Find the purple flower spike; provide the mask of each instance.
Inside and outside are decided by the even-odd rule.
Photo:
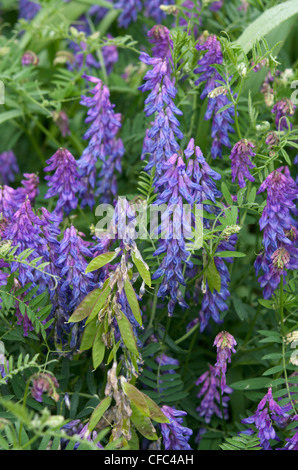
[[[217,335],[214,341],[213,345],[217,347],[217,358],[215,366],[215,374],[220,377],[220,385],[222,393],[224,393],[226,386],[226,379],[227,363],[231,363],[231,352],[236,353],[235,347],[237,343],[232,335],[225,331],[223,331]]]
[[[95,83],[95,87],[90,93],[94,96],[89,97],[85,96],[82,97],[81,104],[89,108],[86,123],[91,125],[84,136],[84,140],[89,140],[89,144],[78,161],[78,165],[80,178],[80,196],[82,199],[82,207],[88,205],[91,207],[95,204],[94,194],[96,185],[97,189],[95,195],[100,196],[102,202],[106,202],[110,203],[117,191],[116,172],[121,173],[121,161],[124,154],[124,148],[122,140],[117,138],[117,134],[121,126],[121,115],[114,113],[114,108],[109,99],[110,93],[107,87],[97,78],[85,75],[84,76],[89,82]],[[98,178],[96,165],[97,161],[102,161],[102,166]]]
[[[151,91],[145,101],[145,113],[147,117],[155,114],[154,122],[151,123],[151,127],[146,134],[143,150],[142,158],[146,158],[148,153],[148,164],[145,169],[148,170],[155,166],[157,175],[161,175],[161,168],[162,162],[168,160],[174,153],[178,152],[180,147],[176,139],[183,139],[183,134],[179,128],[180,124],[175,115],[182,115],[182,112],[175,106],[174,101],[177,91],[171,78],[170,58],[151,57],[145,53],[141,53],[140,60],[147,65],[152,66],[143,79],[147,82],[139,87],[142,92]]]
[[[32,205],[34,204],[35,200],[39,193],[39,187],[38,189],[39,182],[39,178],[37,174],[33,173],[24,173],[24,179],[20,182],[22,183],[22,187],[21,187],[16,190],[17,194],[18,201],[19,201],[21,205],[27,198],[28,197]]]
[[[27,0],[19,0],[19,17],[28,20],[32,20],[37,14],[40,10],[41,6],[33,1]]]
[[[114,4],[114,8],[122,10],[118,18],[118,23],[120,27],[127,28],[131,22],[135,22],[137,19],[138,12],[142,10],[142,4],[140,0],[119,0]]]
[[[162,59],[167,57],[171,57],[171,49],[173,46],[173,42],[170,36],[170,31],[164,26],[159,24],[152,27],[147,34],[150,42],[154,44],[154,47],[152,47],[152,53],[154,57],[158,57]]]
[[[7,185],[15,181],[15,174],[19,172],[19,168],[17,163],[17,159],[12,151],[8,151],[0,154],[0,184]]]
[[[54,171],[56,172],[51,176],[46,176],[45,178],[48,182],[49,189],[44,197],[47,199],[52,197],[59,196],[55,210],[57,214],[62,216],[64,210],[67,215],[77,207],[78,201],[76,195],[79,189],[77,164],[76,160],[68,150],[64,148],[60,148],[47,162],[48,166],[43,170],[47,172]]]
[[[177,410],[168,406],[164,405],[161,409],[167,418],[169,419],[170,423],[161,423],[161,431],[163,438],[163,442],[166,450],[192,450],[188,442],[188,441],[193,432],[192,430],[182,425],[183,421],[182,415],[183,416],[187,415],[187,413],[183,411]]]
[[[160,240],[158,249],[152,254],[155,256],[166,253],[157,271],[153,274],[152,279],[163,277],[158,293],[159,297],[163,298],[167,295],[170,295],[170,300],[168,304],[168,314],[172,316],[176,301],[184,308],[188,307],[181,295],[179,284],[185,285],[183,273],[183,263],[192,268],[192,264],[189,260],[190,253],[186,250],[185,235],[186,227],[181,225],[183,210],[183,198],[191,205],[194,201],[192,194],[193,190],[198,188],[198,185],[192,182],[186,170],[186,166],[181,157],[174,153],[168,160],[160,165],[161,170],[164,170],[164,174],[156,182],[156,186],[159,192],[158,197],[154,204],[159,205],[166,204],[167,208],[162,216],[162,223],[160,229],[163,238]]]
[[[14,189],[8,186],[4,185],[5,186],[0,186],[0,212],[4,218],[5,219],[9,220],[19,208],[19,202],[17,190]]]
[[[240,188],[244,188],[246,184],[245,183],[245,178],[252,182],[255,181],[254,177],[250,174],[249,170],[256,166],[251,162],[249,157],[255,156],[255,154],[252,150],[254,147],[254,145],[246,139],[242,139],[241,141],[237,142],[233,148],[230,156],[232,168],[232,182],[236,182],[235,181],[237,177]]]
[[[261,269],[264,273],[258,280],[263,290],[263,295],[265,299],[269,299],[279,284],[281,276],[286,274],[284,268],[291,269],[297,269],[298,263],[298,254],[297,243],[298,233],[294,227],[291,212],[296,209],[294,201],[298,198],[298,188],[295,182],[291,177],[287,167],[282,167],[269,174],[265,181],[261,184],[258,193],[267,191],[267,203],[264,209],[259,223],[260,228],[263,232],[263,243],[264,251],[257,256],[255,263],[256,275]]]
[[[249,417],[242,420],[242,423],[247,424],[254,424],[258,432],[258,436],[260,439],[260,443],[264,450],[272,450],[269,442],[271,438],[272,439],[279,440],[276,433],[273,423],[279,423],[280,419],[289,419],[290,417],[288,413],[291,408],[291,404],[281,407],[273,398],[272,394],[272,390],[273,389],[269,388],[268,392],[263,398],[260,402],[258,406],[255,414]]]
[[[287,441],[284,447],[276,449],[277,450],[298,450],[298,432],[297,432],[290,438],[286,438],[286,442]]]
[[[86,244],[77,232],[73,225],[65,230],[63,239],[60,244],[58,252],[59,256],[56,263],[61,269],[61,276],[63,277],[63,281],[61,285],[61,291],[66,292],[70,286],[72,289],[72,298],[67,307],[71,310],[77,306],[89,292],[91,287],[91,282],[93,278],[93,274],[91,273],[85,274],[86,268],[88,264],[86,257],[93,258],[91,251],[87,248]]]
[[[273,106],[271,113],[275,114],[275,122],[276,128],[277,130],[281,130],[288,131],[288,125],[286,119],[284,119],[285,116],[289,117],[294,115],[296,108],[296,106],[288,99],[284,99],[279,101]],[[290,122],[290,129],[292,129],[292,125]]]
[[[223,390],[219,391],[220,387],[220,381],[216,373],[216,367],[209,365],[209,370],[200,376],[196,382],[196,386],[201,386],[200,390],[197,396],[199,398],[203,397],[202,401],[197,409],[200,417],[203,417],[206,423],[209,424],[213,415],[215,415],[221,419],[228,419],[228,411],[227,409],[230,398],[229,396],[233,391],[229,386],[225,386]],[[222,395],[223,414],[220,407],[221,395]]]
[[[218,73],[214,66],[216,64],[222,64],[223,60],[220,43],[217,39],[215,35],[209,35],[203,44],[199,44],[195,47],[200,51],[207,51],[204,55],[198,62],[198,67],[193,71],[200,75],[198,79],[195,83],[197,85],[202,82],[206,81],[205,87],[201,95],[202,100],[209,97],[207,110],[205,116],[205,120],[209,120],[212,118],[211,134],[212,138],[211,156],[214,158],[218,157],[222,158],[222,146],[231,147],[229,138],[229,134],[234,132],[232,125],[234,123],[233,116],[233,111],[232,104],[223,111],[219,113],[217,112],[223,107],[229,105],[230,102],[226,95],[226,91],[220,82],[224,81],[223,77]]]

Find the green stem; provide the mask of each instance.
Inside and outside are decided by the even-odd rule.
[[[199,322],[184,335],[177,340],[176,339],[175,344],[177,344],[177,345],[184,341],[186,339],[190,336],[198,329],[200,324],[199,323]]]
[[[148,326],[148,329],[152,328],[155,317],[157,304],[157,294],[159,285],[158,283],[155,287],[154,297],[151,314],[150,319]]]

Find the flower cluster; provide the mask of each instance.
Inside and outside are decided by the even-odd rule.
[[[15,181],[15,174],[19,173],[19,168],[15,154],[11,151],[5,151],[7,152],[2,152],[0,155],[0,184],[4,185],[8,185],[13,182]]]
[[[231,352],[236,353],[235,347],[237,343],[232,335],[225,331],[223,331],[217,335],[214,341],[213,345],[217,347],[217,357],[215,365],[215,375],[220,376],[220,385],[222,393],[224,393],[226,386],[226,379],[227,363],[231,361]]]
[[[216,367],[209,364],[209,369],[199,377],[195,383],[197,386],[201,386],[200,390],[197,396],[199,398],[203,397],[200,404],[197,408],[197,411],[200,417],[203,417],[206,423],[209,424],[213,415],[215,415],[221,419],[228,419],[228,412],[227,407],[230,399],[229,395],[234,391],[226,385],[222,390],[220,380],[217,375],[217,371]],[[222,408],[220,407],[222,402]]]
[[[253,424],[257,430],[257,434],[260,439],[260,443],[264,450],[271,450],[270,439],[275,440],[280,440],[277,436],[276,431],[273,425],[274,423],[278,424],[280,419],[289,419],[290,417],[288,413],[291,408],[291,404],[281,407],[273,398],[272,394],[272,390],[273,389],[269,388],[268,392],[262,399],[258,405],[255,414],[249,417],[242,420],[242,423],[247,424]],[[253,433],[252,428],[248,432]]]
[[[52,176],[46,176],[45,179],[48,183],[49,189],[45,195],[45,199],[58,196],[58,199],[55,210],[55,214],[62,216],[64,210],[67,216],[71,211],[77,207],[78,201],[76,194],[79,190],[78,175],[77,162],[71,153],[66,148],[61,148],[47,161],[47,165],[43,170],[47,172],[56,171]]]
[[[297,232],[293,226],[293,219],[290,211],[295,209],[295,205],[294,201],[298,198],[298,188],[295,182],[291,177],[286,167],[281,167],[269,174],[260,187],[258,193],[267,192],[267,203],[264,209],[259,223],[261,231],[263,229],[263,240],[264,252],[259,254],[255,262],[255,267],[257,275],[262,268],[264,274],[259,279],[260,284],[263,289],[263,295],[265,299],[270,298],[280,282],[280,277],[286,275],[285,268],[290,269],[297,269],[298,256],[296,244]]]
[[[275,114],[275,121],[276,129],[278,130],[282,130],[287,131],[289,128],[288,121],[284,118],[287,117],[293,116],[296,109],[296,106],[288,99],[284,99],[279,101],[274,105],[272,109],[272,113]],[[290,130],[292,127],[292,123],[290,123]]]
[[[236,143],[233,148],[230,155],[232,171],[232,182],[234,182],[237,177],[240,188],[244,188],[246,184],[245,182],[245,178],[252,182],[255,181],[254,177],[250,174],[249,169],[256,167],[252,163],[249,157],[255,156],[255,154],[252,150],[254,147],[253,143],[246,139],[242,139],[242,140]]]
[[[232,102],[230,107],[228,106],[230,102],[226,94],[226,90],[221,83],[224,79],[217,71],[214,66],[216,64],[222,64],[223,59],[220,44],[215,35],[209,35],[203,43],[196,46],[199,51],[207,51],[202,58],[198,60],[198,67],[194,70],[195,74],[201,74],[194,84],[198,85],[206,81],[204,89],[200,96],[202,100],[208,97],[208,105],[204,120],[208,120],[212,119],[211,135],[212,139],[211,154],[214,159],[218,157],[222,158],[222,146],[231,147],[229,134],[234,132],[232,125],[234,123],[233,116]],[[218,112],[222,107],[226,107],[222,112]]]
[[[192,450],[188,442],[188,441],[193,432],[192,430],[182,425],[183,423],[183,418],[187,413],[183,411],[177,410],[169,406],[164,405],[161,409],[166,417],[169,419],[169,423],[161,423],[161,431],[163,438],[163,442],[166,450]]]
[[[31,378],[32,383],[31,394],[34,399],[39,402],[43,402],[43,394],[45,393],[52,398],[56,403],[59,399],[59,396],[56,390],[60,386],[55,376],[54,376],[46,372],[44,373],[40,373],[34,374]]]
[[[90,76],[84,75],[87,81],[95,84],[95,88],[91,91],[92,97],[83,96],[81,104],[89,108],[86,123],[91,124],[84,136],[84,140],[90,140],[87,146],[78,162],[78,168],[80,180],[79,190],[79,194],[82,199],[82,207],[89,205],[91,208],[95,202],[94,197],[100,195],[102,202],[111,202],[111,198],[116,195],[117,186],[115,170],[121,173],[121,160],[124,153],[124,148],[121,138],[117,139],[117,134],[121,126],[121,115],[114,113],[113,106],[110,101],[110,94],[107,86],[102,83],[100,79]],[[101,160],[102,165],[98,177],[96,163]]]
[[[156,45],[154,49],[156,56],[151,58],[147,53],[141,53],[140,59],[144,64],[152,66],[152,69],[147,72],[144,78],[146,82],[138,88],[143,92],[150,91],[149,95],[145,101],[145,113],[147,117],[151,116],[155,113],[155,118],[146,134],[143,147],[142,158],[148,157],[149,162],[145,169],[149,170],[154,166],[158,175],[161,170],[160,165],[180,149],[176,139],[183,139],[183,134],[179,128],[180,124],[175,115],[180,115],[183,113],[175,106],[174,101],[177,91],[171,76],[169,50],[170,40],[166,29],[161,30],[160,28],[150,35],[155,41]],[[159,37],[157,42],[156,37]]]

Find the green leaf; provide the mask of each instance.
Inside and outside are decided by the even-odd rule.
[[[108,278],[106,282],[105,282],[100,295],[91,312],[86,322],[86,325],[90,323],[99,313],[100,311],[103,307],[112,289],[110,285],[109,284],[109,280]]]
[[[104,328],[102,324],[98,327],[96,334],[94,338],[92,349],[92,354],[93,366],[95,370],[102,362],[104,358],[105,352],[105,346],[102,339],[103,330]]]
[[[21,110],[9,110],[11,111],[7,111],[0,114],[0,124],[1,124],[9,120],[22,116],[22,114],[23,114]]]
[[[212,259],[209,263],[206,272],[208,283],[209,288],[211,292],[212,294],[215,288],[216,292],[220,292],[221,288],[221,278],[215,264],[214,259]]]
[[[217,252],[213,255],[215,256],[220,257],[245,257],[246,255],[246,254],[241,252],[235,251],[223,251],[219,252]]]
[[[102,254],[93,259],[88,265],[85,272],[88,273],[92,272],[98,269],[99,269],[109,263],[118,256],[118,252],[109,252]]]
[[[84,351],[89,349],[93,346],[94,337],[96,333],[96,319],[94,319],[94,321],[89,323],[85,328],[83,334],[81,343],[80,347],[80,351]]]
[[[254,390],[265,389],[271,386],[273,386],[273,381],[269,379],[261,377],[259,378],[252,378],[245,380],[235,382],[229,385],[232,389],[237,390]]]
[[[121,312],[122,314],[121,318],[117,317],[116,316],[117,321],[120,331],[120,333],[124,343],[128,350],[137,356],[139,356],[139,353],[137,347],[136,342],[133,331],[132,326],[127,318],[123,312]]]
[[[0,404],[9,411],[17,418],[23,423],[27,425],[30,425],[31,417],[27,409],[22,405],[18,403],[14,403],[14,402],[10,400],[6,400],[0,397]]]
[[[113,397],[107,396],[109,397],[104,398],[94,410],[90,418],[88,426],[88,431],[91,432],[93,431],[95,427],[111,404],[112,398]]]
[[[143,415],[134,404],[132,401],[131,406],[132,411],[131,420],[132,422],[138,431],[146,438],[150,440],[157,440],[158,436],[157,437],[156,431],[149,417]]]
[[[262,374],[263,376],[272,375],[279,372],[283,370],[283,365],[278,365],[276,366],[275,366],[267,370]]]
[[[148,267],[145,263],[142,258],[140,258],[134,251],[132,254],[132,259],[138,271],[146,285],[148,285],[150,288],[151,286],[151,277],[150,272]]]
[[[124,287],[125,293],[129,304],[133,314],[136,320],[139,324],[140,325],[142,325],[142,318],[140,309],[137,297],[136,296],[135,292],[129,280],[125,280]]]
[[[128,382],[124,381],[122,381],[122,388],[124,392],[128,397],[134,404],[139,411],[140,411],[142,415],[149,417],[150,416],[150,412],[148,404],[146,398],[146,396],[134,386]]]
[[[233,206],[233,200],[229,190],[226,184],[227,183],[222,182],[221,185],[221,190],[226,201],[228,205]]]
[[[71,316],[68,321],[69,323],[74,322],[79,322],[83,320],[90,315],[101,293],[101,289],[97,288],[96,288],[87,295],[82,301]]]
[[[169,421],[160,408],[151,398],[144,394],[149,410],[150,414],[150,418],[159,423],[169,423]]]
[[[237,39],[236,43],[241,46],[246,54],[250,51],[255,43],[265,37],[270,36],[267,39],[269,43],[276,44],[283,36],[283,40],[286,37],[290,30],[287,20],[295,21],[295,18],[298,13],[298,4],[297,0],[290,0],[268,9],[246,28],[242,35]]]

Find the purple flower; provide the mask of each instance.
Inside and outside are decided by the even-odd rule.
[[[169,419],[170,423],[161,423],[161,431],[163,438],[163,443],[166,450],[192,450],[188,442],[190,437],[193,433],[192,430],[182,425],[183,421],[182,415],[183,416],[187,415],[187,413],[183,411],[177,410],[168,406],[164,405],[161,409],[165,416]]]
[[[0,183],[4,185],[8,185],[13,182],[15,181],[15,173],[19,173],[19,169],[15,155],[12,151],[7,151],[0,154]]]
[[[79,343],[83,329],[83,323],[68,324],[68,319],[78,305],[95,286],[93,273],[85,273],[88,262],[85,258],[92,258],[93,254],[88,247],[89,243],[83,240],[80,233],[72,225],[64,231],[64,235],[57,250],[57,258],[54,265],[59,269],[59,274],[61,278],[58,285],[57,294],[58,298],[56,299],[55,310],[56,323],[55,327],[56,341],[66,343],[65,335],[71,334],[69,345],[71,349],[78,348]]]
[[[20,204],[22,204],[26,199],[28,197],[32,205],[34,204],[35,200],[39,193],[39,187],[38,189],[39,182],[39,178],[37,174],[33,173],[24,173],[24,179],[20,182],[22,183],[22,187],[17,188],[16,192],[17,194],[17,198]]]
[[[288,413],[291,408],[291,404],[281,407],[273,398],[272,393],[272,389],[268,388],[268,393],[264,396],[260,402],[254,415],[244,419],[242,419],[242,423],[247,424],[254,424],[258,432],[258,436],[260,439],[260,443],[264,450],[272,450],[269,442],[271,438],[272,439],[279,440],[276,433],[275,429],[273,426],[274,422],[278,422],[280,418],[284,419],[289,417]]]
[[[213,159],[219,156],[222,159],[222,146],[229,147],[231,146],[228,134],[235,132],[232,126],[233,122],[233,110],[232,105],[223,111],[218,113],[221,108],[228,105],[230,102],[226,95],[226,90],[221,87],[224,80],[214,67],[215,64],[222,64],[223,60],[220,43],[217,39],[215,35],[209,35],[203,44],[199,44],[195,47],[200,51],[207,51],[204,55],[198,62],[198,67],[193,71],[200,75],[195,84],[197,85],[206,80],[205,88],[200,96],[202,100],[209,96],[207,110],[205,116],[205,120],[212,119],[211,135],[212,139],[211,154]],[[219,91],[215,91],[220,86]]]
[[[22,66],[31,66],[29,65],[37,66],[39,63],[39,57],[32,51],[27,51],[23,54],[22,59]]]
[[[151,124],[150,130],[146,134],[142,156],[142,158],[146,158],[145,152],[148,153],[148,164],[145,169],[148,170],[155,166],[157,175],[162,171],[160,167],[164,161],[168,160],[180,147],[175,139],[182,139],[183,135],[179,128],[180,124],[175,115],[182,115],[182,112],[175,106],[174,101],[177,91],[170,77],[171,71],[170,66],[169,57],[161,58],[157,57],[151,58],[147,53],[141,53],[140,60],[147,65],[154,66],[145,74],[144,80],[147,82],[139,87],[142,92],[151,91],[145,101],[145,113],[147,117],[155,114],[154,120]]]
[[[35,2],[27,0],[19,0],[19,17],[28,20],[32,20],[37,14],[41,8],[41,6]]]
[[[220,380],[217,375],[216,367],[209,365],[209,370],[204,373],[197,379],[196,384],[197,386],[201,386],[200,390],[197,396],[199,398],[203,397],[202,401],[197,409],[200,417],[203,417],[206,423],[210,423],[212,416],[215,415],[221,419],[228,419],[228,413],[227,409],[228,405],[228,401],[230,400],[229,394],[231,394],[233,390],[230,387],[226,386],[221,390]],[[221,395],[222,395],[223,414],[220,407]]]
[[[219,293],[215,288],[212,293],[207,281],[199,314],[200,324],[200,331],[203,332],[208,325],[211,318],[218,324],[222,323],[220,315],[224,311],[228,310],[228,306],[226,302],[230,295],[229,288],[230,276],[228,268],[224,262],[233,262],[233,258],[225,258],[215,257],[214,260],[215,266],[220,276],[220,289]],[[216,251],[233,251],[236,242],[236,238],[233,234],[229,240],[221,242]]]
[[[43,230],[46,225],[51,225],[53,220],[57,224],[57,219],[46,211],[48,215],[47,219],[38,217],[33,211],[28,197],[26,200],[14,214],[11,220],[7,225],[4,232],[4,238],[7,240],[11,240],[13,246],[18,246],[16,254],[20,254],[24,250],[29,248],[35,251],[26,259],[29,261],[40,256],[44,257],[43,261],[50,262],[49,256],[48,241]],[[12,262],[10,267],[12,272],[15,272],[19,268],[19,274],[18,278],[22,286],[29,282],[36,283],[37,281],[39,285],[49,283],[47,274],[34,269],[29,266],[24,265],[17,262]]]
[[[251,162],[249,157],[255,156],[255,154],[251,149],[255,147],[251,142],[246,139],[242,139],[242,140],[236,143],[233,148],[230,155],[232,170],[232,182],[236,182],[235,181],[237,177],[240,188],[244,188],[246,184],[244,178],[246,178],[253,183],[255,180],[253,176],[250,173],[248,168],[252,169],[256,166]]]
[[[280,141],[278,135],[275,131],[273,131],[269,133],[268,134],[265,141],[266,145],[268,145],[270,147],[277,146]],[[295,164],[295,161],[294,162]]]
[[[296,231],[292,225],[292,221],[291,210],[295,210],[294,200],[298,198],[298,189],[294,181],[290,176],[287,167],[282,167],[273,171],[260,186],[258,194],[267,190],[267,203],[264,209],[259,223],[260,228],[263,232],[263,242],[264,252],[258,255],[255,262],[255,267],[257,276],[260,270],[265,273],[258,279],[263,290],[263,295],[265,299],[269,299],[279,284],[281,275],[286,275],[284,268],[293,269],[297,269],[298,264],[297,237]]]
[[[46,372],[44,373],[39,373],[35,374],[31,377],[32,383],[31,394],[34,399],[39,402],[43,402],[43,394],[45,393],[53,399],[58,402],[59,396],[56,390],[59,386],[57,379],[52,375]]]
[[[183,215],[183,198],[190,204],[194,203],[191,192],[198,186],[192,182],[186,171],[186,166],[181,157],[174,153],[167,161],[161,164],[161,170],[165,170],[163,175],[156,182],[156,187],[159,193],[154,205],[159,205],[166,204],[167,208],[162,215],[162,223],[160,228],[160,232],[163,238],[159,242],[159,247],[153,254],[153,256],[158,256],[163,253],[166,253],[157,271],[153,274],[152,279],[157,279],[163,276],[158,292],[158,296],[164,299],[166,295],[170,295],[170,300],[168,304],[168,309],[169,315],[172,315],[177,301],[182,307],[187,308],[187,305],[182,296],[179,288],[179,284],[185,285],[183,273],[183,268],[184,262],[188,267],[192,267],[192,263],[189,260],[190,254],[186,248],[185,235],[186,227],[181,223]]]
[[[114,3],[114,8],[122,10],[118,18],[118,22],[119,26],[126,29],[129,25],[131,22],[135,22],[137,19],[138,12],[142,10],[142,5],[141,0],[117,0],[115,4]]]
[[[56,171],[53,175],[46,176],[45,179],[49,188],[44,197],[47,199],[53,197],[58,196],[57,204],[55,209],[55,213],[62,216],[64,210],[67,215],[77,207],[78,201],[76,194],[79,189],[77,164],[76,160],[68,150],[64,148],[61,148],[46,162],[48,166],[43,169],[46,172]]]
[[[290,438],[288,438],[284,439],[288,442],[286,442],[284,447],[276,449],[277,450],[298,450],[298,432],[297,432]]]
[[[217,357],[215,365],[215,375],[220,376],[220,385],[222,393],[224,393],[226,386],[226,379],[227,363],[231,361],[231,352],[236,353],[235,347],[237,343],[232,335],[225,331],[223,331],[217,335],[214,341],[213,346],[217,346]]]
[[[171,58],[171,49],[173,46],[173,42],[170,36],[170,31],[164,26],[159,24],[152,27],[147,34],[150,42],[154,44],[154,47],[152,47],[152,52],[153,56],[158,58],[165,59],[166,57]]]
[[[221,197],[221,192],[217,189],[216,182],[221,179],[220,174],[213,170],[210,166],[206,161],[203,155],[201,150],[197,145],[194,149],[193,139],[191,139],[189,143],[187,148],[184,153],[188,159],[195,153],[195,157],[194,161],[190,160],[188,165],[187,172],[188,176],[193,178],[192,179],[196,186],[194,190],[193,196],[195,203],[201,203],[206,200],[209,200],[215,203],[217,198]],[[207,211],[209,206],[206,205],[205,208]]]
[[[166,15],[165,14],[160,8],[161,5],[170,5],[174,4],[174,0],[145,0],[144,2],[145,10],[144,12],[145,16],[152,18],[157,24],[161,23],[164,19]]]
[[[222,8],[224,0],[217,0],[219,1],[215,1],[211,3],[210,8],[211,11],[215,11],[216,12]]]
[[[69,127],[69,120],[66,112],[62,110],[59,112],[53,112],[53,119],[54,121],[57,125],[63,137],[65,138],[66,136],[71,134]]]
[[[78,165],[80,178],[80,195],[83,207],[88,204],[91,208],[94,204],[94,190],[97,185],[96,195],[101,197],[102,202],[111,202],[111,198],[116,194],[117,189],[115,171],[121,173],[121,161],[124,151],[122,140],[116,138],[118,132],[121,126],[121,115],[114,113],[113,106],[109,100],[110,94],[108,88],[102,84],[101,80],[94,77],[83,75],[90,82],[96,84],[94,89],[91,91],[92,97],[83,96],[81,104],[89,108],[86,123],[91,124],[84,136],[84,140],[89,140],[89,144],[78,161]],[[96,164],[98,160],[102,162],[102,165],[97,184],[97,173]]]
[[[286,116],[289,117],[294,115],[296,108],[296,107],[291,101],[291,100],[285,98],[277,102],[273,107],[271,112],[276,115],[275,116],[275,122],[276,128],[277,130],[281,130],[288,131],[288,125],[286,119],[284,119]],[[290,122],[290,129],[292,129],[292,125]]]
[[[59,246],[57,264],[61,269],[61,275],[62,279],[61,290],[63,292],[68,292],[71,286],[71,299],[68,305],[69,310],[74,309],[83,299],[89,292],[91,287],[91,282],[93,278],[93,273],[85,273],[88,263],[86,258],[93,258],[92,254],[86,244],[78,233],[74,226],[71,226],[65,230],[63,238]]]
[[[86,54],[87,45],[85,41],[82,41],[78,44],[72,41],[69,46],[74,51],[74,56],[72,60],[68,65],[71,70],[74,68],[80,71],[84,66],[88,69],[97,68],[95,69],[100,69],[102,66],[101,62],[97,59],[95,57],[93,53]],[[112,44],[107,44],[106,46],[102,46],[101,50],[106,71],[109,75],[112,72],[114,65],[118,60],[118,54],[117,47]],[[90,36],[92,32],[88,21],[86,17],[82,16],[79,23],[76,25],[76,29],[81,32],[85,33],[86,36]],[[113,38],[109,33],[106,38]],[[89,10],[93,12],[93,7]]]
[[[97,432],[95,431],[90,432],[88,429],[89,423],[87,423],[80,431],[77,435],[78,438],[82,439],[86,439],[91,442],[93,442],[97,437]],[[79,442],[75,444],[74,449],[75,450],[77,450],[78,449],[80,445],[80,441],[77,441]],[[97,442],[96,445],[98,448],[103,449],[103,446],[99,443],[101,442]]]
[[[4,185],[5,186],[0,186],[0,212],[4,218],[9,220],[19,208],[19,203],[18,194],[16,190],[8,186]]]

